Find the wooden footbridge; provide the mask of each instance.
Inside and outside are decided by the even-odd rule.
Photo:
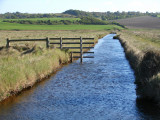
[[[89,53],[94,54],[94,52],[88,52],[87,50],[94,48],[93,45],[94,47],[94,38],[81,38],[83,37],[77,38],[61,38],[63,37],[57,38],[47,38],[49,37],[42,39],[21,39],[17,40],[19,39],[14,40],[16,39],[11,39],[7,38],[7,42],[6,47],[8,48],[10,46],[10,42],[22,42],[29,41],[27,42],[35,41],[33,42],[41,41],[46,42],[46,48],[51,48],[49,47],[54,46],[54,48],[65,49],[72,49],[70,53],[71,53],[71,61],[73,61],[73,58],[80,58],[80,62],[82,63],[83,62],[83,58],[94,58],[94,56],[83,56],[84,52],[85,54]],[[74,56],[78,54],[79,54],[79,56]],[[74,45],[74,47],[72,46],[70,45]]]

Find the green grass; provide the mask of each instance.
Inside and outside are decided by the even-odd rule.
[[[157,15],[157,17],[160,17],[160,15]]]
[[[0,30],[104,30],[119,29],[123,29],[119,26],[113,25],[33,25],[13,23],[2,22],[1,20],[0,25]]]

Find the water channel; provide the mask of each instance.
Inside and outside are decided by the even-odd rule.
[[[134,82],[135,78],[134,73],[125,57],[124,51],[120,44],[118,40],[112,40],[114,34],[110,34],[99,40],[98,44],[93,48],[95,59],[84,59],[83,64],[80,64],[79,60],[75,61],[71,64],[65,66],[53,76],[48,80],[42,82],[35,86],[31,89],[21,93],[21,94],[6,101],[0,104],[0,120],[141,120],[160,119],[160,112],[157,107],[145,101],[137,99],[136,94]]]

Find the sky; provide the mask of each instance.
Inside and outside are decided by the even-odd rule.
[[[91,12],[102,12],[113,11],[111,12],[120,11],[135,11],[144,12],[148,11],[149,12],[160,12],[160,0],[0,0],[0,13],[13,12],[32,13],[61,13],[65,11],[70,9],[81,10]]]

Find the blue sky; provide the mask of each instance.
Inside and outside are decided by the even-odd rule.
[[[12,12],[16,12],[31,13],[60,13],[66,11],[64,10],[73,9],[88,11],[93,12],[93,11],[97,12],[116,11],[134,11],[147,12],[145,11],[152,12],[160,12],[160,0],[0,0],[0,13]]]

